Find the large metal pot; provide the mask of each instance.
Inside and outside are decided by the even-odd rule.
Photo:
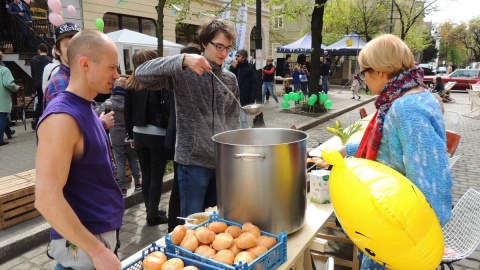
[[[276,234],[284,231],[291,233],[301,228],[304,224],[306,205],[306,151],[308,134],[304,132],[290,129],[256,128],[235,130],[221,133],[212,137],[215,143],[218,208],[219,214],[224,218],[241,223],[250,221],[262,230]]]

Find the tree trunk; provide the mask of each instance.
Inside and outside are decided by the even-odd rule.
[[[319,91],[320,65],[321,48],[322,38],[323,18],[324,14],[325,4],[328,0],[315,0],[315,6],[312,13],[311,29],[312,31],[312,49],[311,60],[311,72],[309,84],[309,89],[310,95],[314,93],[318,95]]]
[[[155,7],[157,12],[157,24],[156,33],[158,40],[157,55],[160,57],[164,56],[163,55],[163,43],[164,37],[163,33],[164,23],[163,18],[164,20],[164,12],[165,0],[159,0],[157,6]]]

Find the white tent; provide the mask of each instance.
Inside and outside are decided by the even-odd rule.
[[[148,48],[156,50],[158,45],[158,39],[155,37],[126,29],[122,29],[117,31],[106,34],[108,36],[114,41],[117,47],[118,51],[118,58],[122,75],[125,74],[126,66],[130,69],[133,69],[132,60],[132,56],[135,51],[141,49]],[[164,50],[170,55],[178,54],[183,45],[172,42],[163,39]]]

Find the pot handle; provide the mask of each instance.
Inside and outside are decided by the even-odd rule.
[[[266,155],[264,154],[253,154],[244,153],[240,154],[234,154],[234,158],[237,159],[258,159],[262,160],[266,159]]]

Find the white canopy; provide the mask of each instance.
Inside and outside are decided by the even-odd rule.
[[[133,54],[136,50],[141,49],[148,48],[156,50],[158,45],[158,39],[155,37],[126,29],[116,31],[105,34],[108,36],[114,41],[117,47],[118,51],[118,58],[120,65],[121,73],[125,75],[125,65],[127,60],[130,67],[128,68],[132,69],[131,60]],[[164,50],[168,51],[169,55],[178,54],[183,45],[172,42],[163,39]],[[129,51],[125,58],[124,54],[125,49]]]

